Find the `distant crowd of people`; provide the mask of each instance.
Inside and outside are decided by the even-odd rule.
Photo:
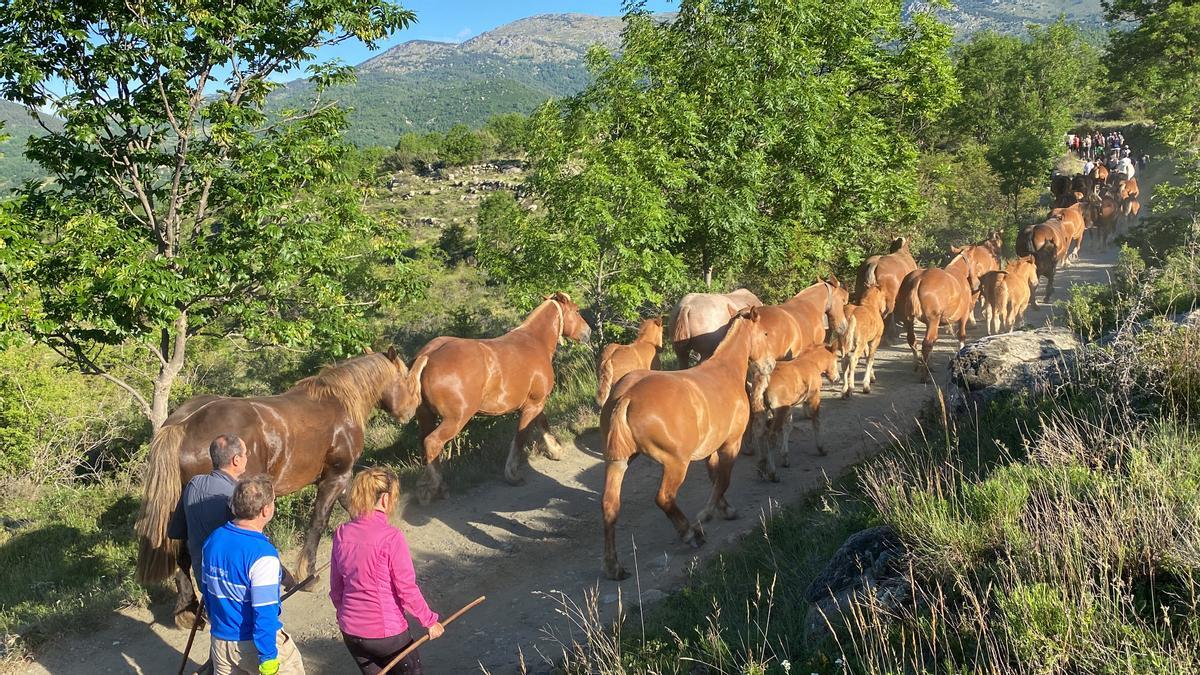
[[[1150,157],[1146,154],[1134,156],[1122,133],[1118,131],[1104,132],[1098,129],[1090,131],[1085,130],[1078,133],[1067,133],[1064,138],[1065,145],[1079,158],[1085,161],[1085,174],[1089,174],[1091,167],[1100,162],[1104,163],[1109,170],[1134,176],[1134,168],[1142,169],[1149,163]]]
[[[191,565],[211,627],[210,662],[203,671],[221,675],[304,675],[302,656],[280,621],[281,585],[288,589],[300,583],[282,565],[278,552],[263,531],[275,513],[275,495],[271,479],[267,474],[245,476],[249,460],[244,442],[235,435],[223,435],[212,441],[209,451],[214,471],[193,477],[185,487],[169,527],[168,537],[188,542],[188,550],[196,553]],[[329,593],[346,648],[363,674],[377,675],[413,643],[413,622],[426,629],[431,640],[444,633],[438,615],[430,609],[417,584],[413,562],[405,537],[389,520],[399,497],[399,480],[390,469],[374,468],[358,472],[349,489],[350,521],[338,527],[333,538]],[[420,675],[423,671],[418,651],[412,650],[389,671],[401,675]]]

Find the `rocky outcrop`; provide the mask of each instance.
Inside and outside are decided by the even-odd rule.
[[[912,603],[912,590],[903,561],[906,551],[901,541],[890,527],[880,526],[861,531],[850,536],[837,551],[826,566],[811,583],[805,595],[809,605],[805,620],[805,639],[810,646],[819,644],[841,630],[854,605],[869,601],[877,604],[891,614]]]
[[[1023,391],[1034,392],[1044,391],[1063,382],[1082,346],[1079,340],[1068,328],[1046,327],[1034,330],[989,336],[968,344],[950,360],[951,379],[958,386],[951,388],[951,402],[957,410],[972,403],[986,402],[1000,394]]]

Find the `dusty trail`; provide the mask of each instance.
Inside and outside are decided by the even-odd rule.
[[[410,503],[396,521],[406,532],[431,605],[445,616],[481,593],[490,599],[449,630],[446,638],[422,648],[423,662],[431,675],[479,672],[481,666],[493,673],[517,673],[519,646],[532,673],[548,671],[537,650],[553,655],[553,645],[545,641],[543,629],[560,621],[554,603],[536,593],[561,590],[578,600],[586,589],[598,586],[605,610],[611,612],[618,587],[627,598],[636,593],[633,578],[620,584],[602,579],[599,492],[604,481],[597,432],[582,435],[561,463],[534,458],[522,487],[509,487],[498,477],[425,508]],[[913,417],[936,392],[935,384],[922,384],[913,372],[908,348],[900,343],[880,350],[877,360],[878,381],[873,394],[842,401],[827,386],[822,424],[828,456],[815,456],[809,422],[800,419],[792,440],[793,468],[782,470],[782,482],[773,485],[757,478],[753,458],[739,460],[728,495],[742,517],[733,521],[716,520],[706,526],[708,543],[698,552],[679,544],[672,527],[653,501],[661,470],[649,459],[635,462],[626,476],[618,538],[622,559],[632,571],[631,536],[636,536],[643,597],[649,601],[681,584],[694,560],[710,558],[758,525],[760,512],[798,501],[879,449],[891,429],[903,434],[912,427]],[[94,632],[48,648],[23,673],[176,673],[186,634],[163,625],[166,608],[122,610]],[[357,673],[340,640],[324,582],[315,593],[300,593],[284,606],[284,624],[299,643],[309,673]],[[1117,251],[1086,251],[1079,262],[1059,272],[1060,300],[1074,283],[1106,282]],[[703,467],[694,465],[680,495],[680,506],[693,518],[710,489]],[[947,360],[956,343],[943,334],[934,357],[934,373],[944,383]],[[1058,308],[1030,309],[1027,321],[1041,326],[1056,317]],[[207,654],[208,636],[200,633],[192,657]],[[983,321],[970,332],[973,339],[983,334]],[[319,556],[328,559],[328,538]]]

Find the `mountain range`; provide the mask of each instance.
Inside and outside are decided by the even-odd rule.
[[[349,139],[360,146],[380,145],[392,146],[403,132],[443,131],[456,124],[479,126],[496,113],[529,112],[548,99],[578,92],[590,81],[584,58],[590,46],[598,44],[614,52],[620,47],[621,18],[573,14],[545,14],[513,21],[461,43],[412,40],[397,45],[356,66],[358,82],[325,93],[351,109]],[[933,7],[935,12],[952,26],[960,39],[987,28],[1010,34],[1023,32],[1027,24],[1046,24],[1061,16],[1099,37],[1104,29],[1100,0],[961,0],[950,8]],[[0,118],[14,139],[0,146],[0,191],[8,184],[37,173],[19,154],[26,136],[40,132],[20,107],[0,100]],[[308,82],[297,79],[272,94],[271,105],[278,109],[301,104],[313,94]],[[903,11],[907,14],[932,7],[928,0],[909,0]]]

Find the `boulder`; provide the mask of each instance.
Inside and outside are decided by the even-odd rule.
[[[890,614],[912,604],[912,589],[903,561],[907,550],[891,527],[879,526],[858,532],[850,536],[835,553],[829,562],[811,583],[804,594],[809,606],[804,622],[805,638],[808,645],[815,646],[832,637],[831,629],[838,632],[844,624],[849,608],[872,597]]]
[[[951,400],[957,410],[971,402],[984,402],[1000,394],[1020,391],[1037,392],[1061,384],[1082,347],[1081,343],[1071,330],[1059,327],[1045,327],[1034,330],[987,336],[967,345],[950,360],[951,377],[957,387],[951,389]]]

